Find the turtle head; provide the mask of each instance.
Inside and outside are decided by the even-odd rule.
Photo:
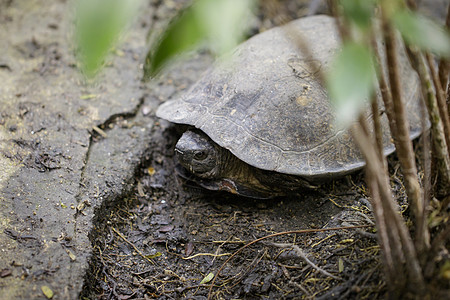
[[[191,172],[193,174],[201,178],[210,179],[216,178],[220,170],[219,161],[220,151],[219,146],[214,143],[207,135],[200,132],[192,131],[186,131],[176,144],[175,149],[176,154],[181,165]]]

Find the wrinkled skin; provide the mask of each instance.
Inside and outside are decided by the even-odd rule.
[[[218,178],[220,175],[220,159],[221,149],[205,135],[200,133],[189,130],[185,132],[176,144],[175,151],[181,165],[195,175],[201,178],[208,179]]]
[[[269,198],[286,194],[296,191],[300,188],[317,188],[301,177],[262,170],[251,166],[240,160],[225,149],[216,144],[205,134],[198,130],[189,130],[184,133],[175,146],[175,152],[179,162],[193,177],[182,172],[179,175],[204,187],[211,190],[221,190],[253,198]]]

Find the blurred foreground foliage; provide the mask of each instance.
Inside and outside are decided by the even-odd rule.
[[[205,45],[217,55],[224,54],[236,46],[243,40],[245,32],[247,31],[252,11],[256,2],[253,0],[197,0],[174,19],[163,32],[160,37],[148,53],[144,67],[144,77],[149,78],[153,77],[169,62],[184,52],[192,50],[201,45]]]
[[[88,78],[92,78],[104,66],[106,57],[119,40],[121,34],[135,15],[140,4],[141,0],[76,0],[76,8],[75,34],[77,49],[77,55],[83,72]]]

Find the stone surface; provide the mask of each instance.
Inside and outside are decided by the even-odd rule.
[[[150,16],[148,7],[143,7],[142,14],[128,34],[124,36],[124,42],[114,53],[110,63],[95,82],[86,84],[77,67],[72,37],[73,9],[66,1],[4,1],[0,2],[0,112],[0,265],[3,274],[0,280],[0,299],[34,299],[45,298],[41,287],[48,286],[54,293],[54,299],[76,299],[81,288],[91,250],[88,236],[96,210],[107,200],[111,200],[126,192],[142,154],[148,149],[149,131],[153,125],[152,119],[138,114],[144,98],[140,78],[142,72],[139,65],[145,56],[145,39],[148,28],[146,14]],[[94,127],[103,128],[104,136],[98,134]]]

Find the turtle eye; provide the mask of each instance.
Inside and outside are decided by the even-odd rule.
[[[207,152],[205,151],[197,151],[196,153],[195,151],[194,158],[197,160],[204,160],[207,156]]]

